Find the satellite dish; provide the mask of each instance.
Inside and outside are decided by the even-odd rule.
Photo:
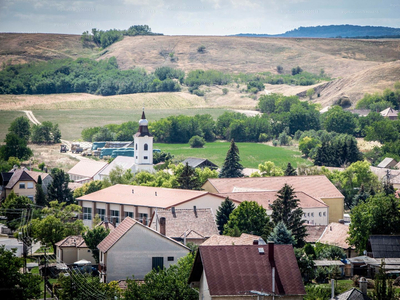
[[[363,252],[364,255],[367,255],[367,251],[365,249]]]

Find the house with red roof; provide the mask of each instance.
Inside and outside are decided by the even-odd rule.
[[[286,299],[301,300],[306,293],[292,245],[274,245],[274,243],[269,243],[266,245],[236,245],[200,246],[195,258],[195,261],[189,279],[189,283],[194,287],[199,287],[199,299],[248,299],[252,297],[265,296],[276,296],[280,299]]]
[[[90,261],[92,265],[96,264],[95,260],[92,255],[92,251],[89,249],[81,235],[76,236],[69,236],[60,241],[56,243],[56,254],[57,262],[61,262],[66,264],[71,265],[80,260],[85,260]]]
[[[99,270],[102,281],[106,282],[122,280],[134,276],[135,280],[143,280],[145,275],[153,269],[162,268],[167,268],[171,265],[177,263],[178,259],[187,255],[191,251],[188,247],[140,223],[129,217],[127,217],[112,231],[109,234],[97,247],[100,251],[100,259]]]
[[[328,223],[324,223],[315,220],[314,224],[322,224],[326,225],[330,222],[337,222],[344,218],[344,197],[341,193],[331,182],[325,175],[318,175],[314,176],[290,176],[268,177],[232,178],[209,178],[202,187],[205,190],[211,193],[215,193],[221,195],[242,192],[252,192],[270,191],[275,192],[281,189],[286,184],[292,186],[297,193],[301,192],[308,196],[326,204],[329,208]],[[311,210],[309,219],[311,222]],[[232,196],[234,200],[236,198]]]

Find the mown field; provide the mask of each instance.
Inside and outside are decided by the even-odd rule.
[[[78,110],[74,109],[52,110],[34,110],[33,113],[39,122],[48,121],[59,125],[63,139],[72,141],[81,139],[81,130],[88,127],[102,126],[109,124],[120,124],[124,122],[132,121],[136,122],[140,119],[142,111],[141,106],[134,109],[90,109]],[[193,108],[191,109],[146,109],[146,117],[150,122],[173,115],[184,115],[193,116],[197,114],[211,114],[216,120],[226,109],[209,109]],[[0,111],[0,143],[4,140],[11,122],[16,118],[25,114],[19,111]]]
[[[272,161],[278,166],[286,168],[288,161],[295,167],[299,164],[306,164],[311,165],[311,162],[302,158],[300,152],[286,147],[274,147],[269,145],[258,143],[237,143],[240,153],[241,162],[244,167],[249,168],[257,168],[260,163],[267,161]],[[223,164],[228,150],[230,146],[230,142],[218,142],[208,143],[202,148],[192,148],[187,144],[168,144],[154,143],[154,149],[159,149],[166,152],[169,152],[175,156],[175,159],[182,160],[189,157],[205,158],[211,161],[221,167]]]

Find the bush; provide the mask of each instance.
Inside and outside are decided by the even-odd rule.
[[[259,138],[259,142],[266,142],[270,140],[270,138],[268,134],[264,133],[260,133]]]
[[[200,90],[196,89],[197,90],[193,90],[193,94],[194,94],[198,96],[200,96],[200,97],[205,95],[205,91],[204,90]]]
[[[191,148],[203,148],[203,147],[205,144],[206,143],[203,137],[202,137],[195,135],[189,141],[189,145],[190,143]]]
[[[43,161],[42,163],[38,164],[38,168],[42,171],[44,170],[45,164]]]
[[[202,45],[198,47],[197,50],[198,53],[204,53],[206,48],[204,45]]]
[[[283,72],[283,67],[280,65],[278,65],[277,68],[277,72],[280,74],[284,73]]]
[[[316,276],[315,279],[317,283],[326,283],[328,280],[328,270],[323,267],[319,267],[316,269],[315,276]]]
[[[276,146],[274,147],[278,146],[278,140],[275,140],[275,138],[272,142],[273,146]]]
[[[223,88],[222,90],[223,94],[224,95],[228,94],[229,90],[227,88]]]

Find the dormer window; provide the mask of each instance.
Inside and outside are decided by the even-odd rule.
[[[148,144],[144,144],[144,150],[147,151],[148,149]]]

